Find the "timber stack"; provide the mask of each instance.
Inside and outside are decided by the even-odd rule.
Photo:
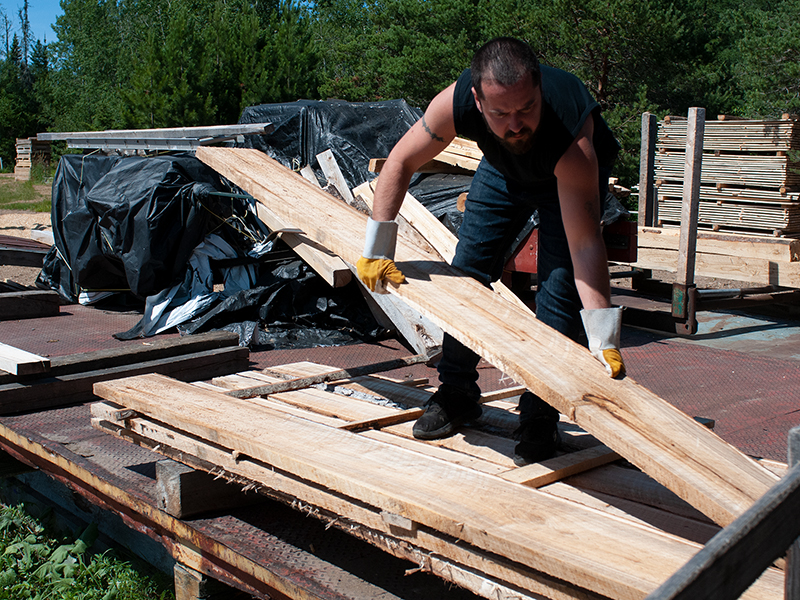
[[[94,425],[178,459],[192,467],[251,483],[266,493],[328,519],[330,523],[490,598],[644,598],[698,551],[697,542],[666,533],[615,511],[604,511],[585,494],[582,502],[538,491],[559,465],[515,467],[510,459],[516,415],[508,398],[489,396],[484,417],[496,433],[472,433],[432,444],[412,439],[409,426],[432,391],[374,379],[337,382],[336,388],[357,387],[348,396],[317,387],[271,392],[264,389],[281,379],[296,378],[299,382],[327,367],[298,363],[194,384],[150,374],[94,384],[94,393],[105,401],[93,409]],[[438,253],[403,229],[398,236],[397,260],[408,282],[390,292],[436,322],[526,388],[533,390],[562,412],[568,426],[592,435],[591,451],[566,462],[596,465],[623,457],[699,511],[692,513],[711,527],[730,524],[777,482],[777,476],[629,378],[611,381],[585,349],[540,324],[530,312],[450,268]],[[302,229],[307,239],[353,264],[361,252],[366,216],[255,150],[199,148],[196,156],[247,192],[287,226]],[[769,568],[743,597],[779,598],[784,580],[779,571]],[[571,365],[569,377],[564,375],[563,364]]]
[[[800,237],[800,165],[797,154],[800,149],[800,125],[796,118],[787,115],[785,119],[757,121],[725,118],[705,123],[698,228],[726,233],[739,233],[796,238]],[[680,225],[681,206],[687,122],[685,118],[668,117],[659,123],[655,160],[655,183],[658,190],[658,221],[665,226]]]
[[[26,181],[30,179],[33,162],[36,160],[49,164],[51,153],[50,142],[39,141],[36,136],[28,138],[16,139],[15,181]]]

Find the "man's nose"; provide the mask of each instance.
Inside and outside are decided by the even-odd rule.
[[[523,128],[523,124],[521,118],[516,113],[512,113],[509,117],[509,128],[512,132],[517,133]]]

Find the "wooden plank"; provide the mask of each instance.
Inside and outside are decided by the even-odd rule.
[[[194,467],[225,477],[245,477],[257,484],[262,484],[261,493],[288,503],[308,514],[321,519],[392,554],[421,565],[434,574],[479,594],[502,598],[527,600],[529,596],[520,590],[532,590],[535,600],[545,597],[557,600],[606,600],[602,597],[571,584],[557,580],[519,562],[502,560],[467,545],[457,544],[433,531],[418,528],[413,538],[396,538],[387,523],[369,506],[352,502],[328,489],[322,489],[275,470],[268,470],[248,459],[234,460],[231,453],[154,421],[136,418],[126,423],[127,429],[114,428],[110,424],[93,419],[93,426],[163,453],[175,456]],[[506,582],[515,588],[512,595],[501,582]]]
[[[329,183],[333,185],[347,203],[353,205],[354,198],[349,186],[346,181],[343,174],[340,169],[331,150],[329,149],[316,155],[317,160]]]
[[[698,598],[706,598],[712,600],[736,600],[760,574],[785,552],[787,548],[800,534],[800,520],[796,518],[800,507],[800,466],[796,465],[761,498],[735,521],[720,532],[697,554],[655,591],[647,596],[647,600],[694,600]]]
[[[78,403],[92,399],[92,387],[95,382],[145,373],[163,373],[185,380],[197,380],[242,370],[249,365],[249,352],[247,348],[232,347],[217,349],[116,367],[94,370],[54,377],[42,377],[30,382],[17,382],[0,385],[0,415],[39,410]]]
[[[606,446],[601,445],[572,453],[566,454],[537,463],[532,464],[509,471],[500,475],[504,479],[536,488],[546,485],[584,471],[619,460],[621,456]]]
[[[95,393],[106,400],[126,406],[163,423],[179,424],[182,431],[212,441],[241,457],[250,457],[282,472],[286,472],[384,511],[401,516],[482,549],[533,565],[550,575],[614,598],[634,598],[655,588],[695,547],[611,516],[600,520],[597,514],[499,478],[448,465],[418,453],[409,452],[330,427],[289,417],[259,406],[156,375],[97,383]],[[773,584],[767,583],[749,590],[756,597],[774,595]],[[525,519],[515,516],[521,505],[527,507]],[[575,531],[581,531],[580,543],[575,544]]]
[[[640,191],[638,209],[638,224],[640,228],[646,226],[653,226],[657,224],[657,204],[655,200],[654,177],[654,158],[657,134],[657,117],[650,113],[646,112],[642,114],[639,187]]]
[[[352,272],[346,263],[340,258],[328,250],[301,234],[293,233],[283,233],[280,238],[288,245],[319,275],[332,287],[342,287],[350,282],[352,278]],[[262,204],[257,204],[257,215],[267,226],[270,230],[276,231],[290,227],[279,219],[275,214]]]
[[[407,192],[400,210],[399,217],[403,219],[421,235],[448,264],[452,263],[458,241],[455,235],[411,194]],[[507,300],[516,304],[520,309],[533,314],[529,307],[522,302],[507,286],[499,280],[491,284],[492,289]],[[375,179],[356,188],[353,193],[360,193],[371,209],[377,179]],[[404,232],[401,227],[400,236]]]
[[[769,261],[784,262],[794,262],[800,260],[800,240],[787,238],[777,238],[739,234],[727,234],[704,231],[698,231],[696,241],[698,254],[716,254],[761,259]],[[638,248],[666,249],[677,251],[680,233],[678,229],[673,227],[653,228],[639,228],[637,235]]]
[[[205,472],[193,469],[170,459],[156,461],[156,491],[158,507],[177,518],[188,518],[209,511],[221,511],[262,502],[266,499],[252,491],[244,490],[241,485],[236,485],[214,477]]]
[[[705,109],[693,107],[689,109],[685,159],[684,177],[681,217],[681,229],[679,245],[676,283],[689,287],[694,284],[695,253],[695,246],[699,205],[699,195],[705,115]],[[673,300],[673,315],[685,318],[685,314],[676,315]]]
[[[32,291],[8,292],[0,293],[0,321],[53,316],[59,314],[61,302],[60,297],[56,291],[30,290]]]
[[[406,275],[407,283],[389,292],[403,297],[501,370],[557,408],[560,412],[719,523],[730,523],[769,488],[775,476],[648,390],[635,383],[630,377],[616,381],[605,376],[601,366],[584,348],[561,335],[475,281],[434,259],[421,248],[409,246],[398,238],[397,264]],[[281,210],[287,220],[301,223],[308,236],[352,262],[360,255],[367,217],[319,191],[258,151],[221,148],[199,149],[196,156],[276,211]]]
[[[50,376],[55,377],[86,371],[105,369],[146,361],[150,361],[213,349],[238,346],[239,338],[237,333],[223,331],[215,331],[185,336],[163,337],[150,338],[146,340],[121,343],[119,347],[81,353],[52,357],[50,361]],[[0,384],[15,381],[13,376],[0,376]]]
[[[450,164],[439,160],[434,159],[425,163],[417,169],[416,173],[433,173],[456,174],[468,174],[474,172],[474,170],[467,169]],[[387,159],[383,158],[370,158],[368,170],[371,172],[380,173]]]
[[[761,286],[775,285],[783,287],[800,288],[800,262],[788,263],[730,255],[700,253],[696,255],[695,272],[696,276],[714,277],[750,283]],[[645,269],[655,269],[676,272],[678,255],[676,251],[647,248],[638,248],[637,262],[629,264],[633,267]]]
[[[48,359],[6,344],[0,342],[0,370],[5,371],[13,375],[22,376],[45,373],[50,370],[50,360]]]

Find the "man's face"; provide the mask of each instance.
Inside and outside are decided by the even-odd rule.
[[[490,79],[482,83],[482,98],[472,89],[477,106],[490,130],[505,147],[515,154],[525,153],[532,147],[541,116],[541,86],[534,87],[530,74],[526,74],[521,80],[510,86],[504,86]]]

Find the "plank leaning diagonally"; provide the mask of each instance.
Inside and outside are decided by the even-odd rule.
[[[632,379],[610,380],[595,359],[582,347],[540,323],[529,314],[419,248],[398,240],[397,263],[409,281],[393,291],[493,364],[537,394],[583,428],[721,525],[726,525],[744,511],[778,479],[774,475]],[[196,156],[279,214],[288,223],[303,229],[308,237],[330,249],[352,265],[361,254],[366,217],[328,195],[257,150],[221,148],[199,148]]]

